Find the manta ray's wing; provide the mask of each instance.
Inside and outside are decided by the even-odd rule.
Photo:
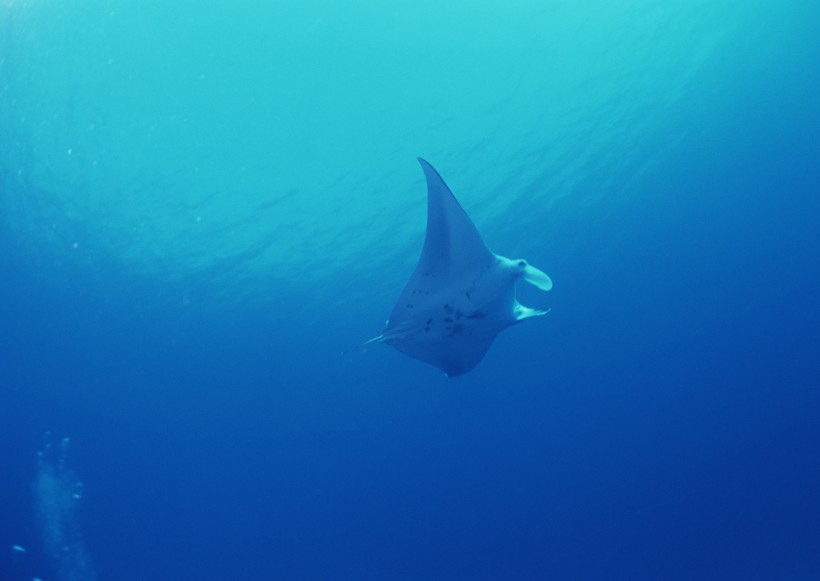
[[[428,162],[419,157],[419,161],[425,174],[428,191],[428,208],[426,236],[416,275],[450,277],[485,269],[495,261],[495,256],[487,247],[475,226],[438,173]]]
[[[451,287],[457,281],[464,281],[489,268],[496,260],[495,255],[489,250],[475,226],[438,173],[427,161],[418,158],[425,174],[428,192],[427,230],[421,255],[414,272],[390,315],[390,322],[408,314],[408,305],[417,303],[422,296]]]

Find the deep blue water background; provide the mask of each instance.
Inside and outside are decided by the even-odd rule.
[[[0,10],[0,579],[59,578],[41,547],[32,488],[45,431],[73,440],[67,461],[86,486],[76,520],[99,579],[820,579],[820,63],[820,10],[814,2],[260,2],[218,7],[183,2],[5,2]],[[497,253],[526,258],[554,278],[550,316],[507,330],[475,371],[453,380],[386,347],[355,348],[379,332],[419,253],[423,236],[425,191],[417,154],[436,166]],[[545,298],[521,288],[522,302],[541,307]],[[28,548],[25,564],[13,563],[12,544]]]

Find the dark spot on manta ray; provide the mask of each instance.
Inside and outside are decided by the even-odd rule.
[[[465,294],[468,299],[471,298],[470,292],[469,291],[465,291]]]
[[[457,324],[450,326],[444,328],[449,331],[448,337],[453,337],[457,334],[464,332],[464,324]],[[472,333],[469,334],[472,335]]]
[[[482,318],[486,316],[486,314],[481,312],[482,311],[475,311],[466,316],[469,319],[478,319]]]
[[[446,317],[446,318],[442,320],[447,323],[451,323],[455,320],[454,319],[450,317]]]
[[[449,304],[445,304],[443,308],[446,313],[448,314],[452,314],[454,310]]]

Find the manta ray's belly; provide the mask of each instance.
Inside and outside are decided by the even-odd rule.
[[[487,317],[487,313],[479,309],[465,311],[460,308],[445,302],[438,311],[434,309],[425,320],[421,330],[430,337],[447,338],[456,338],[463,335],[469,337],[474,336],[476,331],[480,331],[480,322]]]
[[[411,290],[400,317],[388,323],[386,338],[388,342],[395,343],[410,340],[416,342],[437,343],[438,349],[459,340],[468,340],[472,338],[493,336],[516,321],[515,312],[514,281],[491,275],[464,281],[450,292],[433,291],[423,288]]]

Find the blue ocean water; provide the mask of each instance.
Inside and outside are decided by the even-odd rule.
[[[242,2],[218,7],[189,1],[0,2],[0,579],[86,580],[249,579],[820,579],[820,64],[820,6],[811,1],[367,1]],[[424,156],[439,170],[495,252],[529,260],[556,282],[549,296],[520,288],[521,301],[552,312],[503,332],[475,371],[454,379],[382,345],[358,347],[379,333],[419,254],[424,234],[426,190],[415,156]]]

